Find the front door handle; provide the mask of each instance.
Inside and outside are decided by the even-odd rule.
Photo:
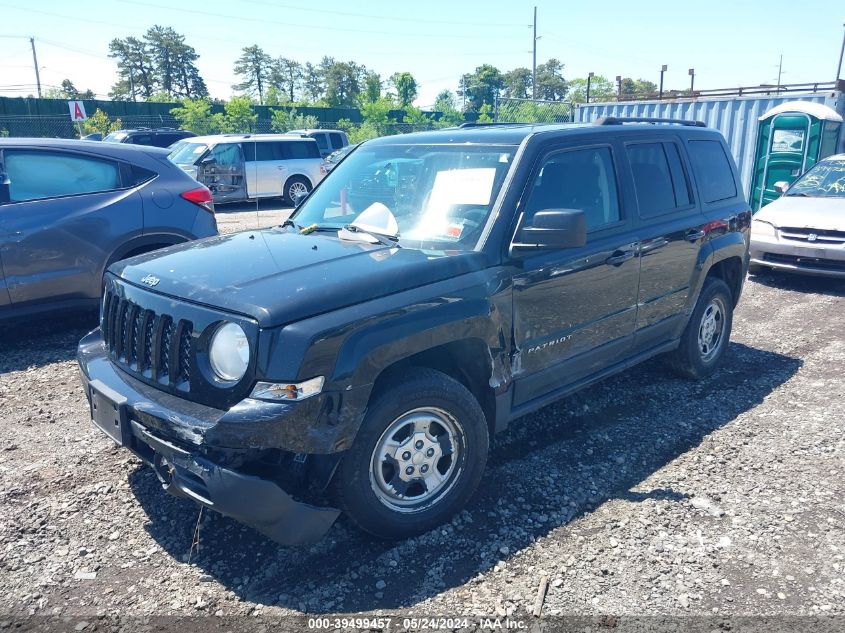
[[[611,256],[607,258],[606,263],[615,266],[619,265],[635,256],[635,252],[632,250],[621,252],[615,253]]]
[[[695,230],[687,233],[684,237],[685,240],[689,242],[695,242],[705,237],[707,233],[703,230]]]

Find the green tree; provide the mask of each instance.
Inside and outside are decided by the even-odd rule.
[[[455,95],[450,90],[443,90],[436,98],[434,105],[434,110],[441,113],[438,124],[443,127],[450,127],[460,125],[465,121],[464,116],[456,107]]]
[[[233,96],[224,106],[224,113],[218,113],[214,115],[214,119],[218,125],[221,133],[254,133],[258,114],[254,111],[252,100],[247,95]]]
[[[349,106],[355,105],[362,90],[363,79],[369,74],[365,66],[352,62],[337,62],[331,58],[326,57],[321,64],[321,71],[325,84],[325,100],[330,107]]]
[[[658,86],[653,82],[642,79],[623,78],[621,82],[621,92],[623,97],[634,98],[646,98],[655,96],[658,91]]]
[[[93,115],[89,116],[87,120],[81,122],[81,127],[84,134],[100,133],[104,137],[114,131],[122,129],[122,121],[118,118],[112,121],[106,113],[101,109],[97,108]]]
[[[514,98],[525,98],[529,97],[532,87],[532,76],[530,68],[520,67],[503,74],[503,92],[504,96]]]
[[[390,85],[394,88],[399,105],[403,107],[412,104],[417,97],[418,87],[416,80],[410,72],[397,72],[390,78]]]
[[[290,102],[294,102],[296,93],[300,88],[303,78],[303,66],[295,60],[283,57],[280,57],[272,62],[269,75],[269,82],[270,86],[285,94]]]
[[[158,90],[172,96],[181,97],[203,97],[208,95],[208,91],[195,63],[199,57],[194,48],[185,43],[185,37],[171,28],[155,25],[148,30],[144,36],[151,62]]]
[[[252,96],[257,95],[259,104],[263,104],[265,89],[267,85],[273,62],[272,58],[257,45],[242,48],[242,54],[235,63],[233,69],[234,73],[242,78],[242,82],[234,85],[233,89],[240,91]]]
[[[280,108],[271,110],[271,127],[274,132],[283,133],[293,129],[304,129],[315,128],[319,126],[319,121],[316,116],[310,115],[306,115],[298,113],[296,108],[285,109]]]
[[[380,77],[377,73],[369,73],[364,80],[364,85],[362,97],[369,102],[373,102],[377,100],[381,97],[382,83]]]
[[[590,102],[605,101],[613,97],[616,92],[615,84],[610,80],[600,75],[596,75],[590,79]],[[567,100],[577,104],[581,104],[586,102],[586,96],[587,78],[577,78],[569,81],[569,88],[567,94]]]
[[[122,39],[116,38],[109,43],[109,57],[115,59],[118,67],[118,81],[113,85],[109,95],[114,100],[134,100],[138,97],[146,98],[152,95],[156,89],[155,69],[147,44],[144,40],[132,36]]]
[[[504,84],[502,73],[495,67],[489,64],[485,64],[476,68],[474,72],[463,75],[460,83],[461,87],[457,94],[465,98],[467,109],[477,111],[485,104],[492,105]]]
[[[207,98],[197,99],[184,98],[181,103],[181,106],[170,110],[170,113],[178,120],[181,129],[189,130],[199,135],[213,134],[220,131],[220,125],[219,121],[212,113],[212,107],[210,102]]]
[[[75,86],[70,79],[64,79],[61,83],[61,87],[48,89],[42,93],[45,98],[74,100],[83,99],[95,99],[96,95],[89,89],[83,92],[79,91]]]
[[[567,83],[563,76],[563,71],[564,65],[556,59],[552,58],[546,62],[537,66],[536,80],[537,88],[537,98],[547,100],[562,100],[566,97],[567,91]]]
[[[305,98],[311,103],[316,103],[324,97],[325,93],[325,85],[323,73],[320,67],[307,62],[303,69],[303,75],[302,86]]]

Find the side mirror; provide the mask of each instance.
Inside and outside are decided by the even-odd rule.
[[[0,204],[5,204],[11,202],[11,194],[10,190],[11,186],[11,182],[8,176],[5,172],[0,172]]]
[[[300,191],[293,195],[293,203],[295,208],[299,207],[302,202],[308,197],[309,193],[304,191]]]
[[[212,156],[208,156],[200,160],[200,165],[206,167],[214,165],[217,163],[216,159]]]
[[[779,181],[773,184],[773,188],[775,192],[782,195],[786,192],[790,185],[787,181]]]
[[[517,234],[515,242],[511,245],[511,254],[517,256],[543,249],[560,249],[580,247],[586,245],[586,217],[583,210],[571,209],[550,209],[535,212],[531,225],[523,226]]]

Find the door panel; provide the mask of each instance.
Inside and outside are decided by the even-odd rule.
[[[666,140],[665,136],[660,139],[626,144],[626,158],[629,164],[637,200],[640,247],[640,273],[636,330],[640,331],[681,313],[686,307],[698,251],[704,238],[705,219],[693,198],[688,174],[689,170],[678,143]],[[638,349],[656,342],[644,335],[637,342]],[[663,332],[659,328],[650,332]]]
[[[549,154],[538,164],[522,215],[521,225],[529,225],[534,213],[543,209],[566,208],[584,210],[588,231],[588,244],[578,248],[543,252],[522,261],[523,273],[514,275],[514,297],[513,312],[515,357],[513,363],[516,380],[513,405],[517,406],[547,394],[602,370],[630,354],[636,318],[639,263],[637,256],[638,240],[631,234],[632,220],[622,215],[614,155],[609,145],[565,149]]]
[[[143,222],[140,195],[132,189],[13,203],[0,207],[0,232],[4,233],[0,248],[10,300],[15,306],[53,300],[93,299],[100,295],[102,270],[108,258],[121,243],[141,234]]]
[[[2,263],[2,257],[0,257],[0,309],[10,304],[10,299],[5,278],[4,269]],[[4,242],[2,234],[0,236],[0,251],[2,251],[2,246]],[[0,231],[2,231],[3,224],[0,220]],[[0,211],[3,209],[0,206]]]

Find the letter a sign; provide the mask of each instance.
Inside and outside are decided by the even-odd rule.
[[[70,115],[73,122],[78,122],[86,120],[87,116],[85,110],[84,103],[81,101],[69,101],[68,103]]]

